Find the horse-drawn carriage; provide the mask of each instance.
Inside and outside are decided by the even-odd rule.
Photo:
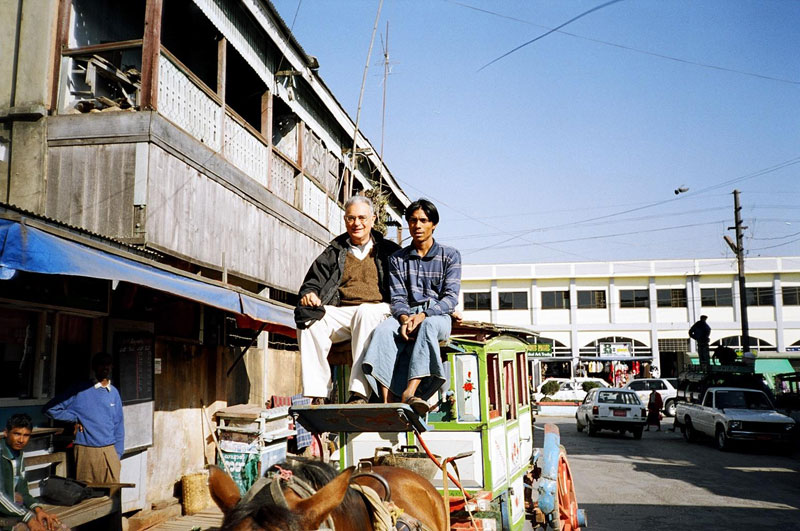
[[[353,466],[363,474],[361,483],[375,483],[372,472],[386,473],[383,463],[410,468],[423,475],[437,489],[444,501],[441,505],[447,525],[430,524],[428,528],[522,530],[527,519],[536,528],[572,530],[585,526],[585,517],[578,508],[569,466],[555,425],[544,426],[541,448],[534,448],[534,421],[531,410],[527,355],[532,348],[532,334],[528,331],[465,321],[454,326],[450,339],[441,347],[449,378],[431,402],[435,402],[425,419],[419,418],[407,404],[325,405],[295,406],[290,410],[309,431],[338,433],[339,448],[332,458],[340,470],[351,471]],[[375,484],[377,492],[393,491],[393,498],[406,496],[403,486]],[[337,375],[341,400],[348,375],[347,366],[340,366]],[[406,511],[420,511],[422,503],[411,502],[415,507],[401,507]]]

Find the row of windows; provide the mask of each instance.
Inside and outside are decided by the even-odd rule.
[[[733,307],[732,288],[701,288],[701,307]],[[621,308],[648,308],[650,303],[648,289],[621,289],[619,295]],[[582,309],[602,309],[607,307],[605,290],[577,290],[577,308]],[[657,289],[657,307],[687,308],[687,299],[685,289]],[[570,292],[567,290],[541,291],[541,309],[570,309]],[[528,309],[528,291],[512,291],[498,293],[499,310]],[[770,287],[754,287],[746,289],[747,306],[774,306],[774,290]],[[464,292],[464,310],[491,310],[491,292]],[[782,289],[783,306],[800,306],[800,286],[789,286]]]

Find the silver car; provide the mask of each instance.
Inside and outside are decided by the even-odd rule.
[[[650,395],[653,390],[658,391],[662,399],[664,412],[667,416],[674,417],[676,408],[677,385],[677,379],[673,378],[641,378],[630,381],[624,388],[634,390],[644,404],[648,403]]]
[[[627,431],[631,432],[635,439],[640,439],[646,422],[647,412],[641,401],[635,392],[629,389],[619,388],[596,388],[589,391],[583,402],[578,408],[576,415],[577,430],[580,432],[587,428],[589,436],[594,436],[600,430],[614,430],[623,434]]]

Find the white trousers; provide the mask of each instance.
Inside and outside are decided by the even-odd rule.
[[[299,330],[299,344],[302,368],[303,394],[307,397],[327,397],[332,386],[330,367],[327,361],[327,356],[332,344],[350,339],[353,359],[349,382],[349,391],[368,397],[371,389],[361,368],[362,357],[374,329],[390,315],[390,306],[386,303],[375,303],[338,307],[325,305],[325,316],[308,328]]]

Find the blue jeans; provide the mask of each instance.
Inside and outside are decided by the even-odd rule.
[[[445,376],[440,353],[439,342],[448,338],[451,330],[451,315],[427,316],[418,327],[415,339],[405,341],[399,333],[400,323],[395,317],[390,317],[381,323],[375,330],[363,358],[362,370],[373,391],[380,396],[380,386],[386,387],[398,397],[402,395],[411,379],[422,379],[415,395],[426,400],[432,396],[445,381]]]

